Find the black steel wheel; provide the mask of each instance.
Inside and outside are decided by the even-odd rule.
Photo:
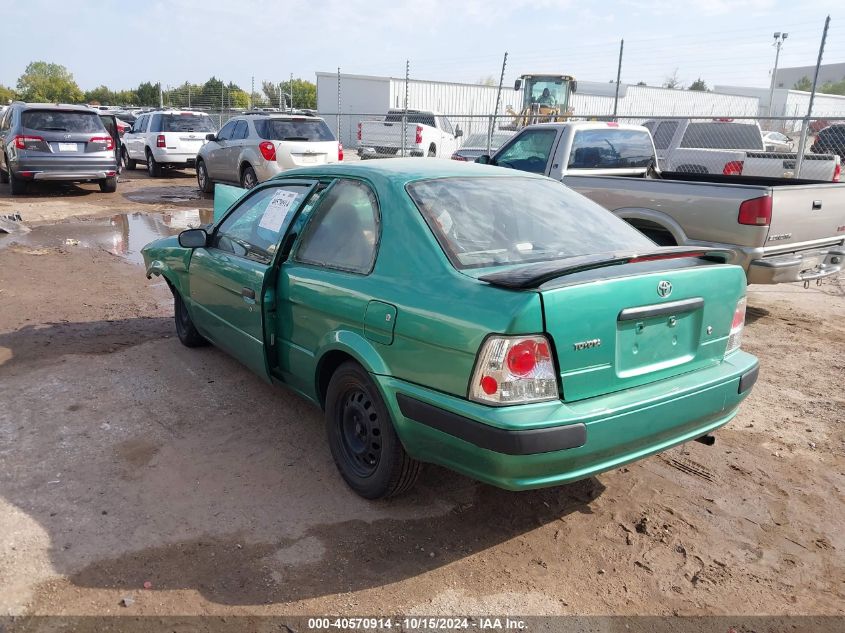
[[[207,344],[207,340],[198,332],[191,318],[186,305],[181,296],[178,292],[174,290],[174,316],[177,334],[179,339],[182,344],[188,347],[199,347]]]
[[[415,484],[421,469],[421,464],[406,453],[395,431],[390,414],[376,386],[367,372],[357,363],[350,361],[341,365],[332,376],[326,396],[326,422],[328,439],[333,458],[343,478],[356,493],[368,499],[375,499],[393,496],[406,491]]]

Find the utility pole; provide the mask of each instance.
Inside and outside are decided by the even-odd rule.
[[[404,91],[404,110],[402,118],[402,136],[401,141],[402,157],[405,157],[406,153],[406,141],[407,121],[408,99],[409,68],[409,60],[406,60],[405,84]]]
[[[788,33],[775,32],[773,35],[774,41],[773,46],[776,46],[776,54],[774,68],[772,72],[767,114],[771,117],[772,116],[773,94],[775,87],[777,69],[778,69],[779,56],[782,45],[788,37]]]
[[[291,73],[290,76],[289,86],[290,102],[290,111],[292,112],[294,107],[293,84],[293,73]]]
[[[492,137],[495,130],[500,105],[502,89],[503,89],[503,82],[508,55],[507,50],[504,54],[498,87],[495,107],[493,117],[490,124],[487,137],[487,146],[486,150],[488,155],[491,153]]]
[[[615,93],[613,115],[615,120],[617,116],[619,95],[619,89],[621,78],[621,72],[623,55],[624,45],[624,39],[620,39],[620,44],[617,73],[615,89]]]
[[[336,127],[336,135],[339,142],[341,141],[340,121],[341,117],[341,70],[339,66],[337,69],[337,104]]]
[[[800,179],[800,174],[803,162],[813,105],[817,87],[819,73],[821,64],[830,22],[829,14],[826,18],[819,50],[808,107],[808,111],[802,127],[802,131],[799,144],[795,172],[795,177]]]
[[[159,107],[163,109],[163,97],[162,86],[160,81],[158,85],[159,89]]]
[[[250,111],[252,109],[254,105],[253,100],[253,95],[255,94],[254,85],[254,74],[251,78],[251,89],[249,97],[249,107]]]

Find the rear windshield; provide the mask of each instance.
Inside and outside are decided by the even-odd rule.
[[[211,118],[207,115],[199,115],[187,113],[173,114],[155,115],[150,132],[216,132],[216,127]]]
[[[22,113],[22,124],[24,128],[42,131],[54,131],[78,133],[101,132],[105,129],[98,115],[94,113],[62,111],[54,110],[27,110]]]
[[[436,127],[435,122],[435,118],[433,114],[416,113],[410,112],[407,115],[406,122],[409,124],[418,124],[432,127]],[[401,123],[403,119],[403,112],[390,112],[385,116],[385,121],[390,123],[399,122]]]
[[[650,134],[645,130],[628,130],[609,128],[577,131],[574,138],[568,166],[573,169],[632,168],[648,167],[654,158],[654,151]]]
[[[313,142],[334,141],[335,139],[327,124],[323,120],[317,119],[271,119],[258,120],[254,122],[257,133],[262,138],[270,140],[309,141]]]
[[[686,148],[729,149],[764,150],[761,133],[756,125],[724,122],[701,122],[699,123],[690,123],[679,146]]]
[[[549,261],[590,254],[654,247],[653,242],[610,212],[555,181],[521,177],[479,178],[454,178],[420,181],[409,184],[407,190],[453,265],[460,269]]]

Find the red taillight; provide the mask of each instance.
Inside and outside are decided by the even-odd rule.
[[[360,121],[357,125],[357,140],[360,141],[362,140],[362,124]]]
[[[22,150],[27,149],[27,143],[44,143],[44,138],[37,136],[17,135],[14,140],[15,142],[15,147]]]
[[[164,148],[166,147],[166,143],[165,136],[162,134],[158,134],[156,142],[156,146],[159,148]]]
[[[743,296],[738,302],[736,306],[730,330],[725,354],[735,351],[741,346],[742,333],[744,328],[746,314],[747,298]]]
[[[264,141],[259,144],[259,149],[261,153],[265,160],[270,161],[276,161],[276,151],[275,146],[272,142]]]
[[[841,164],[836,164],[834,170],[833,178],[832,181],[835,182],[840,182],[841,174]]]
[[[453,153],[451,157],[452,160],[468,162],[467,158],[457,153]]]
[[[744,165],[744,161],[730,161],[726,163],[723,169],[723,175],[730,176],[737,176],[742,175]]]
[[[416,130],[415,143],[418,144],[422,143],[422,138],[423,130],[422,126],[418,125],[417,127],[416,125]]]
[[[106,145],[105,150],[114,150],[114,139],[110,136],[98,136],[90,138],[89,143],[101,143]]]
[[[500,405],[515,404],[553,400],[559,397],[558,378],[552,361],[549,342],[544,335],[535,335],[508,337],[493,335],[485,340],[480,349],[469,391],[470,400]]]
[[[343,161],[344,157],[343,147],[341,143],[338,143],[338,161],[341,162]]]
[[[739,208],[738,223],[745,225],[767,226],[771,223],[772,209],[772,198],[769,196],[763,196],[742,202]]]

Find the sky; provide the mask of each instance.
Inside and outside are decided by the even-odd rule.
[[[659,85],[674,73],[686,85],[700,77],[710,86],[721,85],[768,87],[774,58],[772,35],[776,30],[790,33],[780,57],[780,67],[814,65],[826,14],[832,18],[824,62],[845,62],[845,7],[841,0],[706,0],[686,3],[678,0],[607,0],[591,3],[578,0],[322,0],[315,2],[272,0],[8,0],[3,11],[4,32],[0,84],[14,86],[29,61],[40,60],[66,65],[83,91],[104,84],[113,89],[133,88],[143,81],[162,82],[164,87],[203,82],[213,75],[248,90],[253,76],[257,90],[263,80],[280,81],[292,74],[313,81],[317,71],[404,77],[406,60],[410,61],[411,78],[471,82],[500,75],[503,55],[507,51],[506,85],[523,72],[553,72],[569,74],[586,81],[615,80],[620,38],[625,40],[621,81]]]

